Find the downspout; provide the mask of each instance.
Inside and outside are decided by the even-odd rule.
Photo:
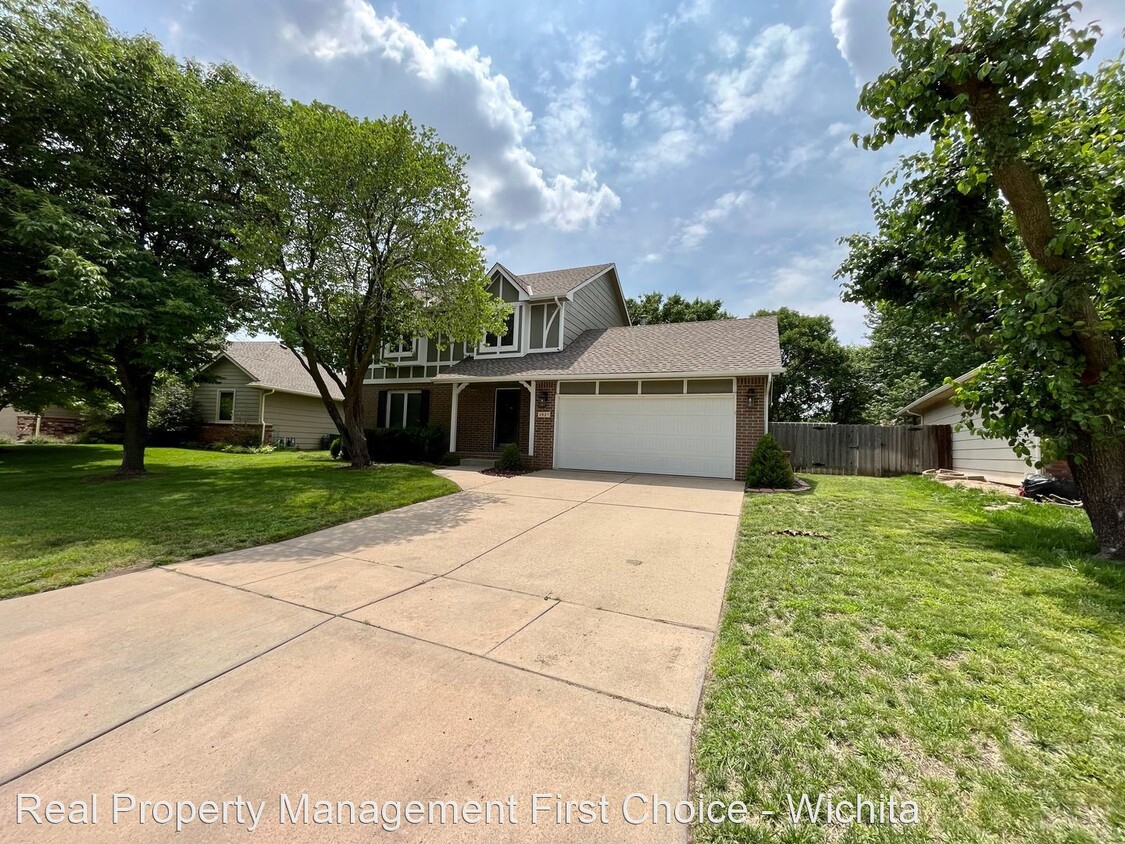
[[[267,392],[263,391],[260,397],[260,401],[259,414],[261,430],[260,439],[260,445],[264,446],[267,444],[265,440],[266,422],[264,413],[265,409],[265,400],[267,396],[277,392],[274,388]]]
[[[767,377],[767,386],[765,399],[764,416],[764,433],[769,434],[769,411],[772,400],[772,384],[773,374],[768,372]]]

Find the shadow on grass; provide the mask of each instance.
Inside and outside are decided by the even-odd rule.
[[[1014,509],[983,512],[984,525],[960,524],[950,525],[936,534],[940,540],[963,548],[1002,553],[1030,568],[1069,569],[1078,572],[1087,582],[1087,588],[1070,592],[1045,586],[1043,593],[1067,603],[1078,613],[1093,613],[1114,624],[1125,624],[1125,564],[1095,557],[1098,548],[1088,524],[1072,520],[1063,520],[1068,514],[1043,512],[1038,509],[1055,506],[1047,504],[1035,505],[1028,504]]]

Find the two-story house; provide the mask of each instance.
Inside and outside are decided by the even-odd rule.
[[[632,325],[615,265],[606,264],[520,275],[497,263],[489,272],[490,292],[514,306],[503,335],[487,335],[474,349],[423,337],[385,349],[382,361],[368,372],[366,401],[372,428],[438,423],[449,432],[449,450],[465,457],[495,458],[504,446],[515,442],[534,468],[593,469],[717,477],[742,477],[754,446],[767,429],[772,376],[782,371],[776,319],[770,317],[661,325]]]

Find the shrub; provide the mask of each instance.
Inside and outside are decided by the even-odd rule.
[[[162,446],[180,446],[192,441],[198,440],[204,424],[203,413],[194,405],[193,389],[180,380],[172,379],[163,383],[155,390],[149,412],[149,431],[148,442],[153,445]]]
[[[438,462],[443,466],[458,466],[461,462],[461,458],[455,454],[451,453],[447,453],[442,456]]]
[[[506,446],[503,450],[495,465],[498,470],[511,472],[520,471],[525,469],[523,458],[517,445],[513,443]]]
[[[341,438],[337,436],[330,442],[329,449],[332,459],[341,459],[350,460],[350,454],[344,446]]]
[[[268,454],[277,450],[273,445],[262,445],[250,446],[220,442],[215,442],[208,445],[206,449],[231,454]]]
[[[757,488],[792,489],[795,484],[794,475],[782,449],[773,437],[767,434],[758,443],[749,461],[746,480],[748,487]]]
[[[433,424],[422,427],[398,428],[381,428],[365,431],[371,458],[378,462],[419,462],[438,463],[446,453],[448,445],[448,436],[443,426]]]
[[[124,434],[124,414],[120,411],[112,412],[102,409],[90,411],[86,417],[83,429],[80,433],[76,435],[75,441],[80,443],[103,444],[122,444]]]
[[[326,450],[330,450],[334,441],[339,439],[339,435],[336,433],[329,433],[321,436],[319,442],[319,450],[325,451]]]

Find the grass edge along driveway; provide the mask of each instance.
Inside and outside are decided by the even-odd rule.
[[[286,539],[337,524],[458,491],[458,486],[423,466],[390,464],[367,471],[348,471],[323,452],[280,451],[269,454],[231,454],[200,450],[153,448],[147,450],[148,477],[121,480],[110,477],[120,461],[120,447],[99,445],[0,446],[0,597],[7,598],[78,583],[110,570],[167,563]]]
[[[748,495],[695,745],[694,792],[698,799],[747,802],[755,819],[749,824],[696,827],[696,842],[1096,842],[1125,841],[1125,568],[1092,558],[1096,548],[1083,512],[942,486],[921,477],[883,479],[817,476],[811,495]],[[857,792],[872,800],[890,794],[919,802],[921,821],[917,826],[791,825],[786,798],[825,793],[854,803]],[[777,532],[788,529],[821,535],[793,537]],[[756,818],[761,810],[779,812],[771,818]]]

